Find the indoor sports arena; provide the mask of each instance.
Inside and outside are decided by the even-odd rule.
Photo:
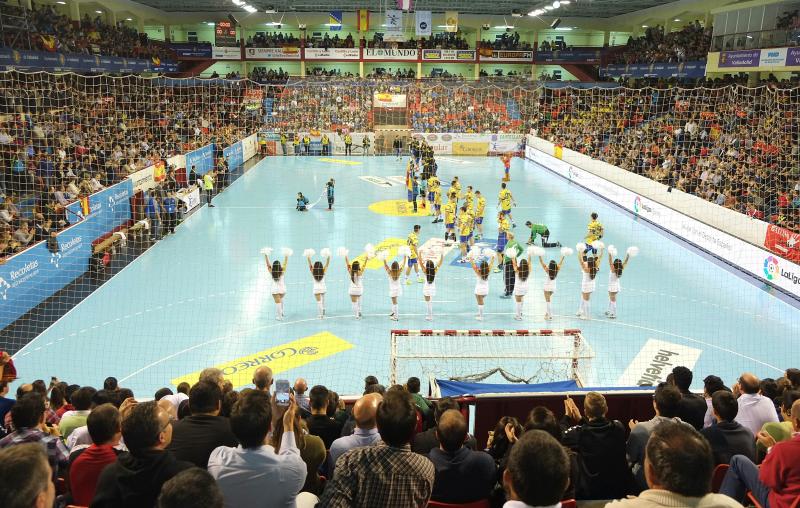
[[[0,506],[19,507],[556,507],[718,507],[797,508],[800,497],[800,5],[792,0],[480,1],[400,0],[302,3],[267,0],[0,0]]]

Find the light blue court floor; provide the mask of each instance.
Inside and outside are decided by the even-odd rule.
[[[73,383],[98,385],[111,374],[142,397],[182,379],[196,380],[196,372],[207,366],[222,366],[238,388],[250,383],[255,366],[266,363],[276,371],[275,378],[307,377],[310,384],[323,383],[343,394],[360,393],[365,375],[374,374],[387,384],[390,367],[390,329],[404,329],[580,329],[595,357],[579,365],[590,386],[633,385],[647,374],[665,377],[672,364],[685,364],[698,372],[694,386],[701,386],[704,375],[715,373],[731,384],[742,371],[752,371],[763,377],[779,377],[785,368],[799,363],[800,311],[772,295],[768,288],[749,282],[684,245],[531,162],[514,159],[510,186],[518,205],[513,211],[519,236],[527,237],[526,220],[548,224],[552,240],[574,247],[583,237],[590,212],[597,211],[605,227],[605,244],[615,244],[621,253],[634,244],[641,250],[623,273],[617,320],[606,319],[608,266],[603,262],[588,321],[574,317],[579,303],[580,274],[575,255],[567,259],[558,279],[553,322],[544,322],[543,273],[536,263],[524,309],[524,322],[513,321],[514,300],[501,299],[502,276],[492,273],[484,323],[475,321],[474,275],[467,265],[456,264],[458,249],[449,252],[438,275],[433,323],[426,321],[421,283],[404,286],[398,323],[390,321],[387,275],[377,263],[366,272],[362,321],[352,318],[344,260],[335,254],[342,245],[358,256],[367,243],[394,249],[403,242],[415,223],[422,224],[421,244],[443,237],[444,224],[431,224],[431,217],[403,216],[405,163],[392,157],[312,158],[271,157],[260,162],[215,200],[215,209],[204,207],[185,221],[174,236],[166,237],[24,348],[16,357],[18,371],[27,379],[58,377]],[[444,183],[459,174],[463,186],[472,185],[488,198],[485,238],[497,238],[495,213],[502,165],[497,158],[439,157],[439,176]],[[515,375],[531,377],[535,362],[507,360],[521,349],[533,354],[556,350],[513,339],[484,338],[478,351],[498,359],[461,367],[457,375],[498,365]],[[277,321],[261,248],[293,248],[286,276],[285,321]],[[303,249],[325,247],[335,252],[327,277],[327,319],[319,321]],[[308,213],[295,212],[295,195],[300,190],[316,202],[329,178],[336,178],[336,210],[327,212],[324,198]],[[460,351],[459,340],[428,339],[411,348],[445,357]],[[548,257],[558,257],[558,249],[548,249]]]

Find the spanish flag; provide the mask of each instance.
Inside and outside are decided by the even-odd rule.
[[[563,146],[559,145],[555,145],[554,148],[554,156],[559,159],[563,159]]]
[[[153,56],[152,59],[152,63],[156,66],[157,66],[161,65],[161,61],[159,57],[157,56]]]
[[[369,29],[369,9],[358,9],[358,32],[367,32]]]
[[[83,196],[79,198],[80,203],[81,211],[84,217],[84,218],[88,217],[90,213],[90,209],[89,196],[87,195],[88,196]]]
[[[54,36],[48,35],[40,35],[43,45],[45,50],[49,52],[55,52],[57,47],[57,42]]]

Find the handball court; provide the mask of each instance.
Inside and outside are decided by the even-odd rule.
[[[577,319],[581,272],[574,255],[565,259],[553,300],[554,320],[545,322],[542,289],[545,275],[534,257],[523,321],[514,321],[514,299],[502,299],[503,273],[492,273],[483,323],[476,322],[475,278],[468,264],[458,264],[459,249],[443,246],[444,224],[433,224],[425,209],[414,215],[407,204],[404,177],[407,159],[359,157],[267,157],[214,199],[215,208],[202,207],[181,224],[176,233],[161,240],[20,351],[14,359],[27,378],[46,378],[55,372],[78,384],[96,383],[99,377],[113,375],[141,396],[195,375],[203,367],[221,366],[237,388],[249,385],[256,365],[269,364],[278,378],[306,377],[311,385],[322,383],[344,394],[361,393],[364,375],[374,374],[388,384],[391,329],[580,329],[594,353],[587,381],[592,386],[634,385],[643,375],[679,364],[730,380],[745,371],[756,371],[760,377],[778,377],[796,355],[796,337],[800,336],[800,311],[794,302],[776,297],[771,289],[733,272],[718,262],[528,160],[513,159],[510,187],[517,204],[513,211],[518,241],[527,242],[526,220],[548,225],[551,240],[571,247],[583,240],[590,212],[598,212],[605,229],[604,244],[615,245],[621,254],[634,244],[641,250],[623,272],[616,320],[606,318],[608,265],[605,255],[591,302],[591,320]],[[388,278],[379,260],[370,260],[364,281],[363,320],[353,319],[343,258],[336,256],[339,246],[348,248],[352,257],[362,254],[367,243],[394,254],[416,224],[421,224],[420,247],[430,253],[446,252],[437,278],[433,322],[426,321],[421,283],[403,284],[398,323],[389,320]],[[439,178],[446,186],[455,174],[487,198],[484,236],[489,247],[497,237],[496,204],[503,169],[498,157],[437,157]],[[293,249],[286,274],[285,320],[277,322],[262,247],[272,247],[279,260],[282,247]],[[334,253],[327,275],[326,320],[318,319],[304,250],[326,248]],[[490,340],[485,341],[487,354],[498,354],[497,366],[503,366],[502,352],[514,350],[513,338]],[[328,212],[323,190],[330,177],[336,179],[334,211]],[[306,212],[295,211],[296,192],[303,192],[316,205]],[[505,365],[512,373],[525,376],[524,366]],[[545,259],[560,259],[560,249],[550,248]]]

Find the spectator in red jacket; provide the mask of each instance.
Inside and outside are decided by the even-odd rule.
[[[94,496],[100,474],[106,466],[115,462],[119,452],[113,448],[121,441],[121,425],[120,412],[113,404],[106,403],[93,409],[87,419],[87,425],[93,444],[87,448],[83,448],[71,454],[70,459],[69,477],[72,496],[72,503],[82,506],[88,506]]]
[[[789,508],[800,495],[800,399],[792,405],[791,418],[794,434],[791,440],[778,443],[767,433],[762,431],[758,433],[757,438],[760,443],[767,447],[768,453],[760,468],[747,458],[740,455],[734,456],[731,461],[730,468],[724,479],[720,492],[740,501],[744,500],[747,491],[752,492],[761,506],[771,508]]]

